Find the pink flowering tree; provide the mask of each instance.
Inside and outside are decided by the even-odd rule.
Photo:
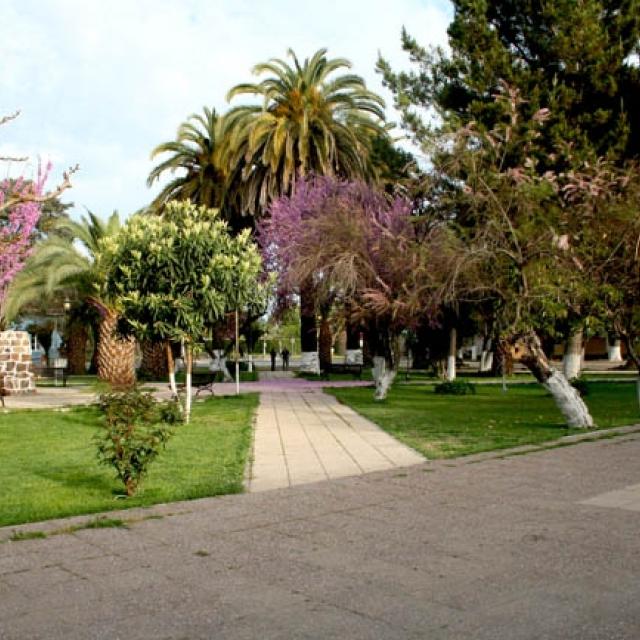
[[[401,198],[389,199],[362,182],[344,181],[330,177],[314,177],[300,180],[293,195],[275,200],[270,209],[270,216],[258,227],[259,239],[268,269],[278,273],[279,295],[288,296],[311,283],[319,301],[328,300],[342,307],[347,315],[365,328],[374,360],[375,398],[383,400],[398,370],[398,338],[403,330],[413,325],[422,314],[434,314],[441,295],[442,272],[447,269],[449,249],[454,240],[443,226],[419,232],[411,215],[411,203]]]
[[[5,304],[9,287],[16,275],[23,269],[28,258],[32,251],[36,227],[41,214],[43,203],[56,197],[71,186],[70,177],[78,168],[73,168],[63,174],[63,182],[54,190],[46,193],[45,184],[51,169],[50,162],[44,169],[39,166],[36,180],[28,180],[22,177],[15,179],[6,179],[0,182],[0,329],[3,325]],[[0,118],[0,126],[17,117],[18,113]],[[5,161],[24,161],[26,158],[0,158]]]

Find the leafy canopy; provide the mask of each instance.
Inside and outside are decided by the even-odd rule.
[[[234,309],[263,306],[266,290],[259,282],[261,270],[261,259],[247,229],[234,237],[230,235],[227,225],[220,217],[218,210],[199,207],[187,201],[170,201],[160,216],[134,215],[116,238],[108,241],[109,263],[107,290],[116,300],[124,318],[121,329],[143,339],[195,342],[202,338],[210,327]]]

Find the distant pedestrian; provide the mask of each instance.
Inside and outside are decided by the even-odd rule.
[[[286,347],[285,347],[282,352],[281,354],[282,358],[282,367],[283,371],[288,370],[289,366],[289,359],[290,353]]]
[[[277,353],[274,347],[270,350],[271,364],[271,371],[275,371],[276,369],[276,361]]]

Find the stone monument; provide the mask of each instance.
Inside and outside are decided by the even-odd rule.
[[[31,368],[31,343],[29,334],[25,331],[9,331],[0,332],[0,388],[5,395],[16,395],[36,392],[35,378]]]

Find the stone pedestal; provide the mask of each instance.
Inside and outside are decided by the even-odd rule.
[[[14,395],[32,393],[36,391],[34,375],[31,370],[31,347],[29,334],[24,331],[5,331],[0,333],[0,385],[5,395]]]

